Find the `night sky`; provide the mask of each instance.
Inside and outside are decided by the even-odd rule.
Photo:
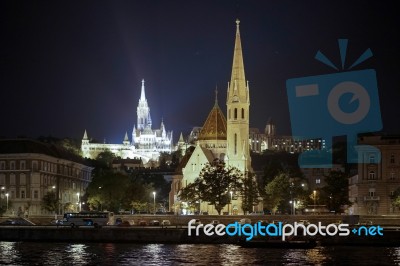
[[[137,118],[136,113],[142,79],[146,80],[146,96],[149,103],[154,128],[159,126],[163,117],[167,130],[174,130],[175,142],[181,132],[189,133],[193,126],[202,126],[214,103],[214,89],[218,86],[220,107],[226,112],[226,91],[231,72],[235,33],[235,20],[239,17],[246,77],[250,85],[251,108],[250,126],[263,130],[270,117],[276,122],[278,134],[291,134],[285,80],[292,78],[338,72],[313,58],[319,49],[338,66],[340,62],[337,38],[349,39],[346,65],[353,63],[367,48],[371,48],[374,56],[353,69],[376,69],[379,90],[384,133],[400,133],[399,116],[400,88],[398,84],[400,58],[398,37],[399,16],[392,1],[184,1],[4,1],[0,3],[1,26],[0,57],[1,115],[0,136],[11,137],[21,136],[35,137],[48,135],[81,139],[86,128],[90,137],[111,143],[121,143],[127,130],[130,135]]]

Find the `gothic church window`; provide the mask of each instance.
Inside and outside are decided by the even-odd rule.
[[[236,121],[237,117],[237,108],[235,108],[234,111],[234,118]]]
[[[243,107],[241,111],[242,119],[244,119],[244,111]]]

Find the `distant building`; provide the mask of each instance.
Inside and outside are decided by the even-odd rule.
[[[112,167],[114,171],[119,172],[128,173],[126,172],[131,172],[134,170],[139,169],[144,167],[142,160],[139,158],[136,158],[132,159],[114,159],[112,162]]]
[[[85,129],[81,147],[83,157],[95,159],[99,153],[106,151],[112,152],[116,157],[120,157],[126,159],[140,158],[145,165],[149,162],[152,166],[154,161],[158,161],[161,152],[165,152],[170,153],[175,150],[173,143],[173,138],[172,131],[166,131],[166,129],[163,121],[162,121],[159,129],[152,129],[152,120],[150,115],[150,111],[145,94],[144,80],[142,80],[141,95],[137,109],[137,127],[133,125],[132,138],[130,142],[127,131],[121,144],[91,143]]]
[[[5,206],[7,199],[9,204],[7,215],[50,215],[55,213],[49,213],[42,209],[42,198],[50,191],[54,191],[60,203],[58,213],[68,210],[79,211],[81,202],[80,198],[91,181],[91,173],[93,168],[86,166],[82,158],[53,145],[32,140],[22,139],[13,139],[9,140],[0,140],[0,184],[1,194],[0,205]]]
[[[358,163],[358,175],[351,176],[349,187],[349,199],[353,204],[350,208],[350,213],[364,215],[368,214],[373,215],[388,215],[393,214],[400,215],[399,207],[394,206],[392,202],[392,198],[395,191],[400,188],[400,136],[394,136],[374,135],[372,136],[363,136],[359,138],[358,145],[370,145],[378,148],[381,154],[381,159],[379,162],[379,156],[374,150],[360,146],[357,148],[359,161],[364,163]]]
[[[276,135],[276,125],[270,118],[265,128],[264,133],[260,132],[257,128],[250,128],[250,140],[249,140],[251,151],[257,153],[261,153],[266,150],[279,151],[284,151],[290,153],[300,153],[305,151],[314,150],[318,150],[325,149],[325,140],[321,139],[312,139],[304,140],[299,138],[295,136]]]

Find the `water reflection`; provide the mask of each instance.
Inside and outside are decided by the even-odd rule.
[[[400,263],[400,248],[374,247],[318,247],[311,249],[278,249],[256,248],[244,248],[234,245],[202,245],[186,244],[178,245],[156,244],[135,244],[87,243],[83,244],[51,243],[7,242],[0,242],[0,264],[17,265],[189,265],[193,266],[206,265],[339,265],[395,265]]]

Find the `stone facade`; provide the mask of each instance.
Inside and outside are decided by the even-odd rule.
[[[52,145],[31,140],[0,140],[0,170],[1,206],[6,205],[5,201],[8,199],[8,211],[5,215],[48,215],[53,214],[43,210],[41,205],[42,199],[47,192],[54,191],[60,203],[58,213],[62,213],[67,208],[72,211],[77,211],[81,205],[80,197],[84,194],[85,190],[91,181],[91,176],[92,168],[85,165],[82,159],[78,156],[74,156]]]
[[[400,187],[400,136],[392,136],[377,135],[373,136],[364,136],[359,139],[359,145],[370,145],[379,149],[381,157],[379,161],[379,155],[376,150],[361,146],[357,147],[359,162],[364,162],[358,164],[358,175],[352,176],[350,180],[349,189],[349,198],[353,205],[349,208],[350,213],[362,215],[368,214],[375,215],[400,215],[399,207],[392,206],[392,198],[394,191]]]

